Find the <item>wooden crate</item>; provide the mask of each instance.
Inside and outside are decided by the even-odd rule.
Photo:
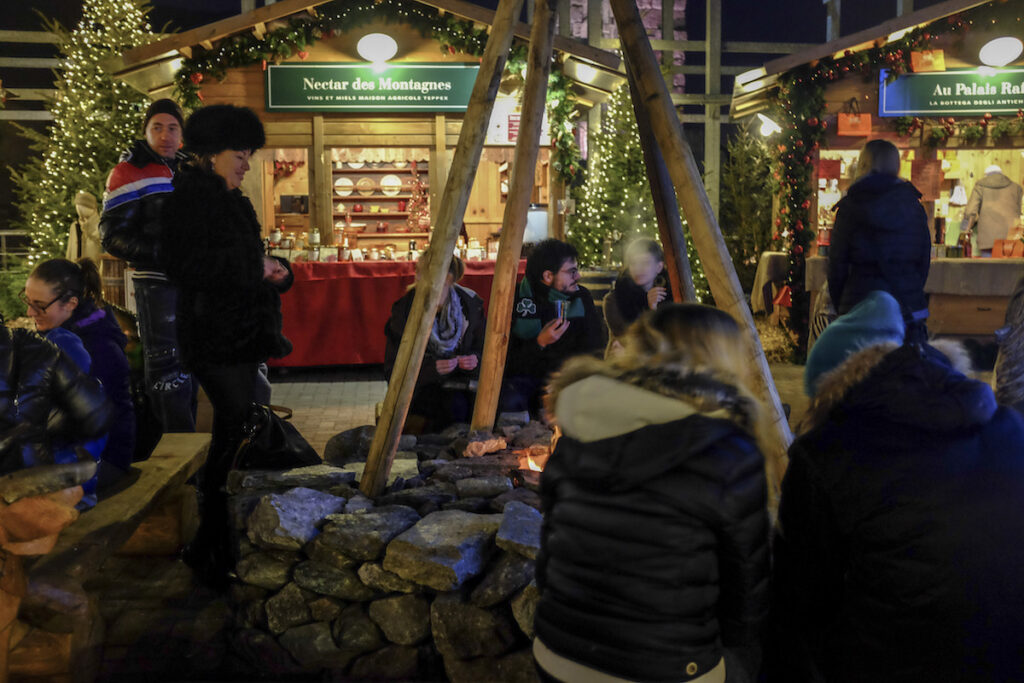
[[[1010,297],[1004,296],[967,296],[944,294],[931,294],[929,306],[930,314],[927,324],[930,333],[950,335],[993,335],[996,330],[1003,326]]]
[[[100,265],[100,272],[103,297],[110,303],[120,307],[126,307],[125,277],[126,265],[125,261],[104,253],[101,258]]]

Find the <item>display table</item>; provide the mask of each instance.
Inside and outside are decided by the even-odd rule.
[[[953,335],[990,335],[1003,326],[1006,308],[1017,281],[1024,275],[1024,259],[1017,258],[932,259],[925,290],[929,295],[929,311],[928,328],[931,333]],[[807,258],[805,286],[813,295],[826,280],[826,259],[822,257]]]
[[[300,367],[361,364],[378,364],[384,362],[385,342],[384,331],[393,303],[403,296],[415,280],[416,263],[382,261],[378,262],[315,263],[293,262],[294,284],[282,297],[283,333],[293,344],[293,352],[285,358],[271,360],[269,364],[274,367]],[[466,261],[466,270],[461,285],[478,293],[487,307],[490,294],[495,262],[491,261]],[[520,261],[519,276],[525,272],[525,261]]]

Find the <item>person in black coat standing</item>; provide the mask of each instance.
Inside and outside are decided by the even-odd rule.
[[[760,628],[768,610],[769,532],[765,463],[757,441],[765,432],[765,412],[752,393],[745,341],[736,322],[724,312],[696,304],[671,304],[641,318],[625,336],[624,352],[605,362],[585,357],[570,360],[552,382],[547,405],[562,433],[540,479],[544,521],[536,574],[541,594],[536,613],[534,655],[543,676],[568,683],[593,681],[603,674],[619,680],[716,683],[753,680],[758,671]]]
[[[621,339],[629,326],[645,312],[673,302],[662,248],[656,240],[648,238],[639,238],[630,243],[625,252],[626,267],[619,275],[612,290],[604,299],[603,308],[611,339],[605,355],[622,351]]]
[[[439,432],[451,424],[470,422],[486,327],[483,302],[475,292],[457,284],[464,273],[464,263],[457,257],[453,257],[416,384],[405,427],[406,433]],[[414,286],[393,305],[391,315],[386,326],[385,377],[389,382],[416,291]]]
[[[927,316],[927,301],[924,288],[930,266],[931,240],[927,215],[920,201],[921,194],[912,184],[899,178],[900,157],[898,148],[886,140],[872,140],[865,144],[857,163],[859,177],[836,207],[837,215],[831,239],[827,274],[830,296],[840,315],[847,312],[869,293],[876,290],[886,291],[898,300],[908,322],[922,322]]]
[[[922,681],[981,682],[1024,681],[1024,583],[1020,576],[1024,560],[1024,516],[1020,515],[1024,491],[1024,420],[1012,409],[998,406],[989,386],[964,376],[969,363],[965,351],[956,345],[932,346],[888,342],[862,349],[821,380],[806,419],[806,432],[793,443],[781,493],[774,579],[772,681],[918,683]]]
[[[242,436],[241,429],[257,396],[259,364],[272,357],[284,357],[292,348],[283,336],[279,294],[289,288],[293,279],[288,262],[264,254],[260,225],[250,201],[239,190],[253,152],[265,144],[263,126],[252,110],[230,105],[214,105],[198,110],[188,118],[184,131],[185,148],[193,157],[181,167],[174,179],[174,190],[164,202],[162,220],[166,227],[162,247],[168,275],[179,288],[179,339],[185,363],[194,373],[209,398],[214,410],[213,436],[202,482],[202,523],[188,560],[213,584],[221,580],[226,566],[223,485]]]

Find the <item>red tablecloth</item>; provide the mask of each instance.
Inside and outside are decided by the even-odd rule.
[[[416,264],[408,262],[312,263],[292,263],[295,280],[292,287],[282,298],[283,331],[293,345],[293,352],[285,358],[271,360],[269,365],[279,367],[299,367],[383,363],[385,344],[384,330],[393,303],[403,296],[414,280]],[[486,307],[489,299],[495,264],[491,261],[467,261],[465,274],[460,284],[477,292],[482,298]],[[525,261],[520,261],[519,276],[525,272]]]

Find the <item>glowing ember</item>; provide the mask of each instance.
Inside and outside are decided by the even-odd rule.
[[[533,471],[539,472],[544,470],[543,469],[532,456],[527,456],[527,464],[529,469]]]

